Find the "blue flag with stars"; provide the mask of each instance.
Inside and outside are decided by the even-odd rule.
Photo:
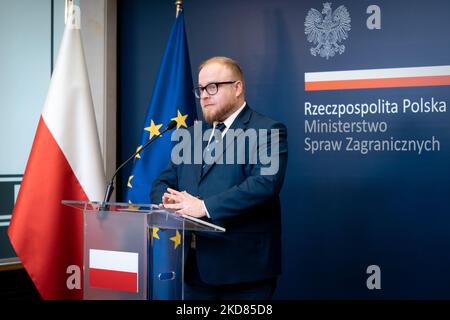
[[[165,128],[166,124],[173,120],[177,121],[177,129],[190,127],[197,117],[195,98],[192,91],[193,85],[188,48],[186,38],[183,13],[181,10],[178,15],[169,37],[148,108],[140,144],[137,148],[138,151],[142,146]],[[149,277],[149,295],[151,299],[181,299],[181,247],[181,230],[161,230],[157,228],[152,228],[149,233],[151,249],[153,253],[148,257],[152,268]],[[159,138],[148,148],[139,153],[134,160],[134,166],[128,179],[126,200],[130,203],[149,203],[152,183],[159,175],[169,161],[173,143],[170,139],[170,133],[166,133],[167,136]],[[177,265],[177,270],[171,270],[171,265]]]

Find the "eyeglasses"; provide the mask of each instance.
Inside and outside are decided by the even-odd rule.
[[[238,81],[238,80],[234,81],[216,82],[215,82],[207,84],[206,86],[202,87],[203,86],[198,86],[193,88],[193,91],[197,99],[201,98],[201,95],[204,90],[210,95],[214,95],[218,92],[219,86],[219,85],[224,84],[232,84]]]

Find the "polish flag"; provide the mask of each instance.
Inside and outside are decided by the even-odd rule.
[[[90,249],[89,252],[89,286],[95,288],[100,288],[137,293],[138,291],[138,254],[139,253]]]
[[[82,290],[71,287],[67,282],[70,275],[67,271],[69,266],[78,265],[82,271],[83,257],[83,216],[79,211],[60,204],[62,200],[101,200],[105,187],[105,178],[91,94],[81,40],[79,7],[73,6],[70,11],[42,113],[39,122],[8,232],[13,247],[43,299],[82,299]]]

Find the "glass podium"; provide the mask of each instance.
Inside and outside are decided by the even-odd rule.
[[[63,204],[80,210],[84,216],[83,275],[83,300],[111,300],[148,300],[169,299],[184,300],[183,275],[185,257],[185,231],[225,232],[224,228],[193,217],[182,215],[163,209],[156,205],[142,204],[108,203],[62,200]]]

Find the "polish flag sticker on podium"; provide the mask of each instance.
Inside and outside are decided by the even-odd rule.
[[[89,285],[94,288],[100,288],[137,293],[138,291],[138,253],[90,249],[89,252]]]

